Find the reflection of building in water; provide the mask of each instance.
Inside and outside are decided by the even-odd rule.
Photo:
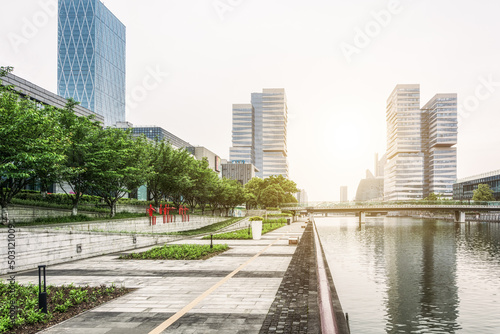
[[[427,329],[437,329],[441,332],[452,333],[459,328],[457,322],[458,310],[458,290],[456,282],[456,246],[455,239],[449,232],[450,225],[441,225],[433,221],[426,221],[421,225],[410,224],[405,231],[401,226],[398,233],[394,233],[390,226],[385,227],[386,268],[387,272],[387,324],[386,329],[388,333],[405,332],[421,332]]]

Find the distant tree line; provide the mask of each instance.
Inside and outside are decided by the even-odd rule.
[[[2,223],[8,224],[8,207],[13,197],[35,179],[40,183],[42,193],[46,192],[52,184],[60,184],[73,204],[72,214],[77,215],[80,200],[84,194],[99,195],[109,207],[111,216],[115,215],[118,200],[142,185],[147,185],[148,196],[158,206],[163,201],[168,200],[176,206],[188,205],[192,212],[198,207],[204,213],[207,207],[213,213],[217,210],[223,210],[227,213],[236,206],[246,203],[250,207],[277,206],[281,203],[295,201],[291,194],[297,191],[295,183],[280,176],[264,179],[254,178],[244,187],[237,181],[219,177],[208,165],[208,160],[197,160],[184,149],[176,149],[169,143],[161,141],[150,141],[143,137],[133,137],[131,131],[114,128],[105,128],[92,117],[79,117],[74,114],[74,108],[78,103],[70,98],[63,109],[47,106],[42,106],[35,101],[20,96],[12,87],[4,86],[0,83],[0,204],[2,210]],[[0,79],[13,69],[0,67]]]

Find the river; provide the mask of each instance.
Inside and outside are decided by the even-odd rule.
[[[457,224],[447,221],[406,218],[369,218],[360,228],[356,217],[328,217],[315,219],[320,237],[338,294],[344,311],[348,313],[352,334],[399,333],[500,333],[500,223],[477,223]]]

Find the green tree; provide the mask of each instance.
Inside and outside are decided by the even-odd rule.
[[[98,140],[95,144],[99,148],[88,163],[92,182],[91,187],[91,191],[95,194],[100,195],[110,208],[110,216],[114,217],[116,210],[116,204],[119,199],[123,197],[132,190],[144,184],[150,175],[150,170],[148,156],[147,146],[143,137],[133,139],[129,131],[113,128],[106,128],[99,132],[99,136]]]
[[[79,103],[72,99],[68,99],[66,106],[61,112],[60,123],[65,133],[69,136],[70,144],[66,147],[64,164],[56,178],[61,188],[71,200],[73,206],[72,211],[72,215],[78,215],[78,207],[81,197],[89,192],[92,184],[92,176],[89,170],[89,162],[94,161],[94,157],[99,148],[95,143],[99,140],[99,134],[102,129],[102,125],[91,116],[87,117],[80,117],[74,114],[74,108]]]
[[[285,193],[283,189],[282,189],[280,185],[275,183],[276,184],[271,184],[265,188],[262,192],[261,197],[261,203],[266,207],[278,207],[280,203],[284,203]]]
[[[174,149],[171,144],[164,141],[156,141],[152,144],[148,144],[146,149],[150,158],[149,160],[151,171],[149,179],[148,177],[147,185],[149,196],[154,202],[156,207],[160,206],[160,201],[164,198],[165,194],[163,185],[167,182],[167,173],[171,172],[170,168],[172,162]]]
[[[208,185],[209,194],[207,199],[207,203],[209,207],[212,212],[212,215],[215,215],[215,211],[221,207],[222,206],[222,202],[224,199],[224,192],[225,188],[222,182],[223,181],[218,178]]]
[[[171,155],[168,156],[168,160],[166,163],[166,172],[162,181],[161,187],[163,194],[173,202],[176,207],[185,204],[185,199],[184,195],[194,182],[190,176],[189,170],[192,166],[195,160],[186,149],[173,149]]]
[[[495,199],[493,195],[493,192],[487,184],[479,184],[477,189],[473,191],[473,198],[471,198],[475,201],[495,201]]]
[[[438,200],[438,196],[434,193],[430,193],[424,200],[429,201],[436,201]]]
[[[238,205],[242,204],[245,200],[245,196],[244,191],[242,185],[238,181],[230,179],[224,178],[221,180],[222,186],[222,192],[220,195],[220,204],[224,209],[227,217],[229,214],[229,210],[233,209]]]
[[[197,206],[201,208],[203,213],[208,200],[210,189],[210,184],[218,181],[218,176],[209,166],[208,160],[205,158],[199,161],[196,160],[192,162],[190,168],[188,169],[189,177],[192,181],[190,187],[186,187],[184,196],[191,209],[191,212],[194,213]]]
[[[258,206],[272,206],[276,207],[283,203],[295,203],[296,199],[293,196],[298,190],[295,182],[287,179],[281,175],[275,176],[274,175],[265,179],[253,178],[245,185],[246,196],[247,200],[247,209]]]
[[[2,209],[2,223],[6,225],[9,223],[8,214],[8,207],[13,197],[23,189],[38,174],[42,173],[41,169],[53,165],[60,165],[65,158],[64,152],[68,142],[58,122],[58,110],[51,107],[41,107],[37,102],[25,97],[21,97],[12,87],[4,86],[0,81],[0,205]],[[0,67],[0,77],[6,76],[13,69]]]
[[[247,209],[256,208],[261,204],[261,194],[265,187],[265,184],[263,179],[256,177],[255,177],[245,184],[244,188],[246,193],[247,205]]]

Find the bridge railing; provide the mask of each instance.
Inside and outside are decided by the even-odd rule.
[[[375,206],[379,207],[400,206],[483,206],[500,207],[500,201],[457,201],[449,200],[433,201],[420,200],[416,201],[370,201],[330,202],[325,202],[291,203],[286,203],[281,205],[282,208],[333,208],[356,207],[366,207]]]

